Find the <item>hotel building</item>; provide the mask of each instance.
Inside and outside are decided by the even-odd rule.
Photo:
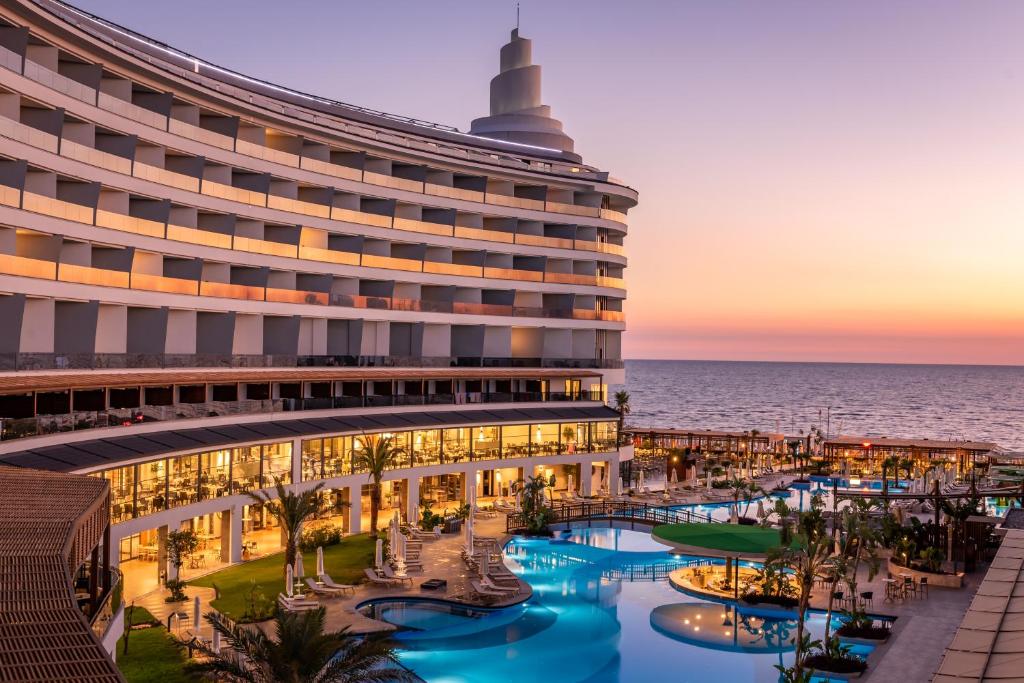
[[[619,463],[632,457],[631,446],[619,446],[615,412],[605,405],[608,385],[621,383],[626,214],[637,203],[637,192],[584,161],[540,97],[540,67],[532,63],[530,41],[513,32],[491,85],[490,115],[474,120],[469,132],[311,96],[224,69],[54,0],[9,0],[0,5],[0,457],[0,471],[44,470],[108,482],[109,488],[85,487],[108,513],[109,526],[91,531],[89,552],[67,556],[81,605],[94,621],[103,596],[123,573],[125,595],[141,594],[174,575],[165,551],[168,531],[190,527],[203,538],[202,562],[185,569],[186,577],[280,549],[280,531],[246,492],[272,487],[276,478],[298,491],[322,484],[330,523],[352,533],[367,531],[368,477],[353,464],[363,434],[393,434],[405,459],[386,475],[383,520],[394,512],[415,520],[424,500],[439,510],[470,500],[512,495],[513,484],[537,473],[554,478],[556,490],[574,481],[583,494],[618,487]],[[62,515],[65,484],[54,484],[49,504]],[[109,650],[118,633],[98,631]],[[49,478],[36,479],[36,493],[46,491]]]

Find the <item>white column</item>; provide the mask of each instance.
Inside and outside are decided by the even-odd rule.
[[[585,497],[592,495],[593,487],[593,466],[591,462],[588,461],[581,463],[580,473],[581,485],[581,495]]]
[[[348,495],[350,504],[349,511],[349,533],[353,534],[357,534],[361,532],[362,499],[361,492],[361,485],[348,486]]]
[[[164,570],[167,580],[173,580],[177,578],[177,572],[175,567],[171,564],[167,550],[167,538],[169,531],[169,526],[160,526],[157,531],[157,543],[158,547],[157,554],[157,567]]]
[[[619,463],[616,461],[610,460],[606,462],[608,478],[608,491],[611,496],[617,496],[622,494],[619,488]]]
[[[302,481],[302,455],[301,450],[302,442],[302,438],[295,438],[292,442],[291,482],[294,484]]]
[[[477,485],[476,480],[478,471],[475,467],[470,469],[466,470],[464,477],[463,496],[463,503],[467,503],[475,498],[476,487]]]
[[[411,524],[415,524],[419,519],[419,507],[420,493],[419,488],[420,480],[418,476],[412,475],[407,480],[407,521]]]
[[[226,526],[228,527],[229,543],[229,554],[228,561],[232,563],[237,563],[242,561],[243,535],[243,508],[239,505],[233,505],[231,509],[225,513],[227,515]]]

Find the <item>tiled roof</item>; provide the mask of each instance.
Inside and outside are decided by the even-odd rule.
[[[843,435],[830,438],[824,445],[863,447],[863,444],[868,443],[873,447],[911,448],[940,450],[992,451],[999,450],[999,446],[993,442],[961,441],[936,440],[923,438],[915,439]]]
[[[0,681],[21,682],[50,681],[116,683],[123,679],[77,606],[71,587],[72,573],[94,546],[109,517],[107,482],[93,478],[0,466],[0,636]]]
[[[933,683],[981,683],[991,681],[1006,683],[1024,683],[1024,530],[1009,530],[943,658]]]
[[[127,433],[123,435],[33,448],[30,440],[26,440],[25,449],[0,455],[0,465],[4,464],[38,469],[70,472],[186,450],[210,450],[239,443],[273,439],[285,439],[322,435],[480,424],[547,422],[560,421],[616,420],[619,414],[606,406],[578,406],[551,404],[556,407],[538,407],[517,409],[459,410],[389,413],[347,413],[341,416],[300,419],[284,419],[186,429],[176,427],[174,422],[167,422],[167,431],[157,432]]]

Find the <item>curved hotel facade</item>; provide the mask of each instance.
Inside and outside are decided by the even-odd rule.
[[[608,384],[621,383],[626,214],[637,202],[637,192],[584,162],[540,98],[540,67],[532,63],[530,43],[513,32],[491,85],[490,114],[473,122],[470,133],[307,95],[229,71],[52,0],[11,0],[0,7],[0,356],[0,465],[86,475],[109,482],[109,528],[78,576],[120,564],[128,593],[142,593],[170,575],[164,546],[169,529],[198,530],[207,549],[193,573],[277,550],[281,534],[246,494],[281,480],[297,490],[323,483],[333,523],[350,532],[367,531],[368,477],[353,465],[362,434],[395,434],[405,458],[386,478],[385,507],[415,519],[422,500],[439,509],[472,499],[510,495],[512,483],[537,473],[555,477],[556,490],[574,481],[583,492],[617,486],[618,463],[632,454],[617,443],[616,413],[605,405]]]

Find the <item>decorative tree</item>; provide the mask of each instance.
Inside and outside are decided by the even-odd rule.
[[[167,533],[167,551],[168,559],[175,568],[175,579],[166,582],[166,587],[171,591],[171,595],[168,599],[169,602],[178,602],[186,599],[184,592],[186,584],[180,577],[181,569],[188,558],[198,550],[199,544],[198,534],[191,530],[174,530]]]
[[[631,413],[630,398],[630,394],[624,390],[619,390],[614,395],[614,401],[616,405],[616,409],[619,414],[618,423],[618,438],[621,442],[624,426],[625,416]]]
[[[366,435],[355,439],[358,446],[353,452],[353,460],[356,468],[367,472],[370,479],[370,525],[371,533],[376,532],[378,528],[378,516],[381,503],[382,488],[381,481],[385,471],[397,467],[405,453],[404,449],[396,446],[394,436],[382,436]]]
[[[319,484],[314,488],[298,494],[286,489],[280,478],[275,477],[275,486],[276,500],[269,492],[261,491],[247,493],[258,504],[266,506],[267,511],[278,521],[285,535],[285,554],[283,571],[287,572],[287,566],[294,566],[302,526],[307,520],[317,515],[322,508],[322,501],[319,494],[324,484]]]

